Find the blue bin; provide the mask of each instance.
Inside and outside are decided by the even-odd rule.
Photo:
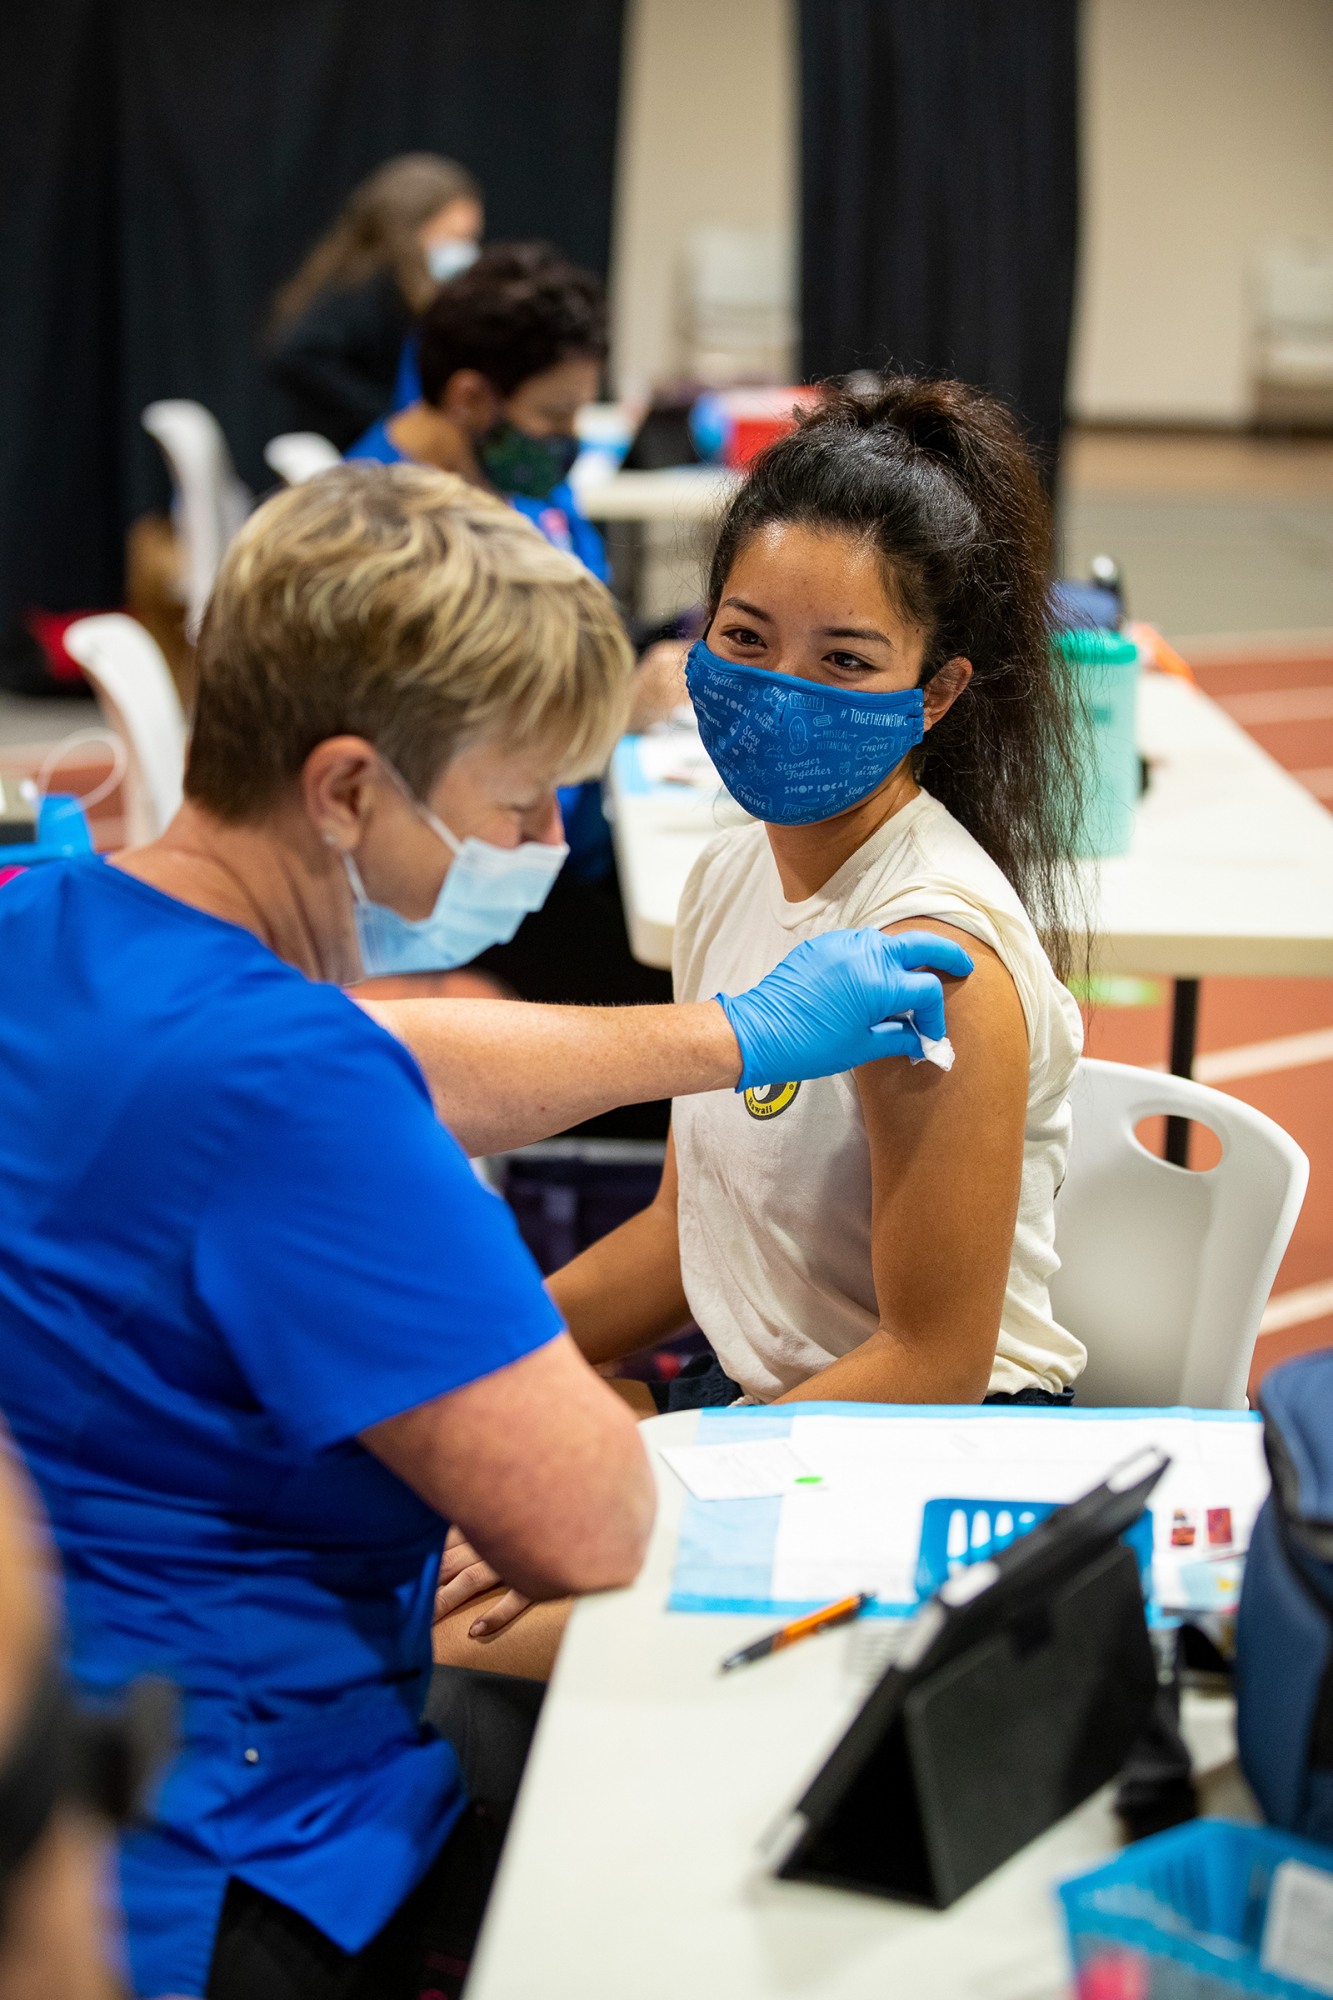
[[[1133,1844],[1111,1863],[1060,1886],[1080,2000],[1226,2000],[1235,1995],[1279,1996],[1281,2000],[1327,2000],[1327,1992],[1263,1970],[1259,1959],[1273,1873],[1281,1861],[1296,1859],[1333,1874],[1333,1850],[1266,1827],[1204,1819]]]
[[[925,1503],[916,1577],[917,1594],[922,1601],[931,1596],[960,1568],[988,1559],[1028,1533],[1055,1511],[1056,1503],[1017,1500],[933,1498]],[[1152,1514],[1146,1508],[1121,1538],[1135,1551],[1146,1603],[1152,1595],[1153,1530]]]
[[[1074,680],[1086,722],[1083,747],[1083,818],[1081,852],[1089,858],[1105,858],[1129,850],[1141,780],[1136,725],[1140,656],[1136,644],[1117,632],[1090,628],[1059,631],[1055,644],[1066,671]]]
[[[0,846],[0,868],[25,867],[55,859],[72,858],[93,853],[94,849],[91,831],[80,800],[74,795],[48,794],[39,806],[36,842]]]

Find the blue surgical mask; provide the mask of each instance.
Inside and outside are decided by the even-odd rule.
[[[878,694],[834,687],[786,674],[723,660],[700,640],[687,657],[686,680],[704,746],[732,797],[755,818],[777,825],[809,824],[833,817],[867,798],[924,735],[924,704],[920,687]]]
[[[470,963],[490,947],[510,941],[525,916],[542,907],[570,850],[564,843],[524,842],[514,848],[499,847],[473,836],[461,841],[409,791],[390,766],[390,775],[454,856],[430,916],[415,921],[369,898],[352,854],[341,855],[354,899],[354,919],[364,977],[447,970]]]
[[[479,244],[467,239],[447,239],[431,244],[424,252],[427,268],[435,284],[443,284],[470,268],[480,254]]]

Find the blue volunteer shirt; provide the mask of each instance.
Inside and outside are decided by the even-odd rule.
[[[504,496],[508,503],[532,522],[552,545],[576,556],[603,584],[610,582],[610,571],[602,538],[593,523],[582,513],[568,481],[563,481],[541,500],[510,494]],[[344,454],[347,461],[367,460],[386,464],[411,462],[389,435],[388,425],[398,413],[396,409],[374,423]]]
[[[348,1952],[372,1938],[437,1853],[464,1801],[454,1750],[418,1724],[429,1673],[432,1596],[444,1529],[439,1518],[355,1440],[362,1429],[498,1369],[552,1339],[560,1323],[506,1207],[481,1185],[436,1116],[413,1057],[337,989],[308,981],[252,936],[94,860],[37,867],[0,888],[0,1401],[47,1505],[64,1566],[71,1668],[85,1691],[105,1695],[144,1670],[167,1674],[183,1689],[183,1746],[156,1795],[150,1825],[123,1842],[121,1879],[135,1992],[202,1995],[226,1881],[232,1874],[299,1911]]]

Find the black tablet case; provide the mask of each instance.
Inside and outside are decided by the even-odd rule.
[[[796,1808],[798,1838],[776,1870],[781,1877],[849,1887],[944,1908],[1118,1773],[1152,1708],[1157,1683],[1136,1557],[1117,1541],[1037,1592],[997,1592],[993,1608],[982,1601],[928,1652],[917,1669],[889,1668]]]

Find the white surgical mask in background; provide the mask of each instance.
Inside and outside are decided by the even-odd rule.
[[[478,244],[468,239],[447,239],[430,244],[425,251],[425,260],[432,279],[438,284],[444,284],[470,267],[480,253]]]

